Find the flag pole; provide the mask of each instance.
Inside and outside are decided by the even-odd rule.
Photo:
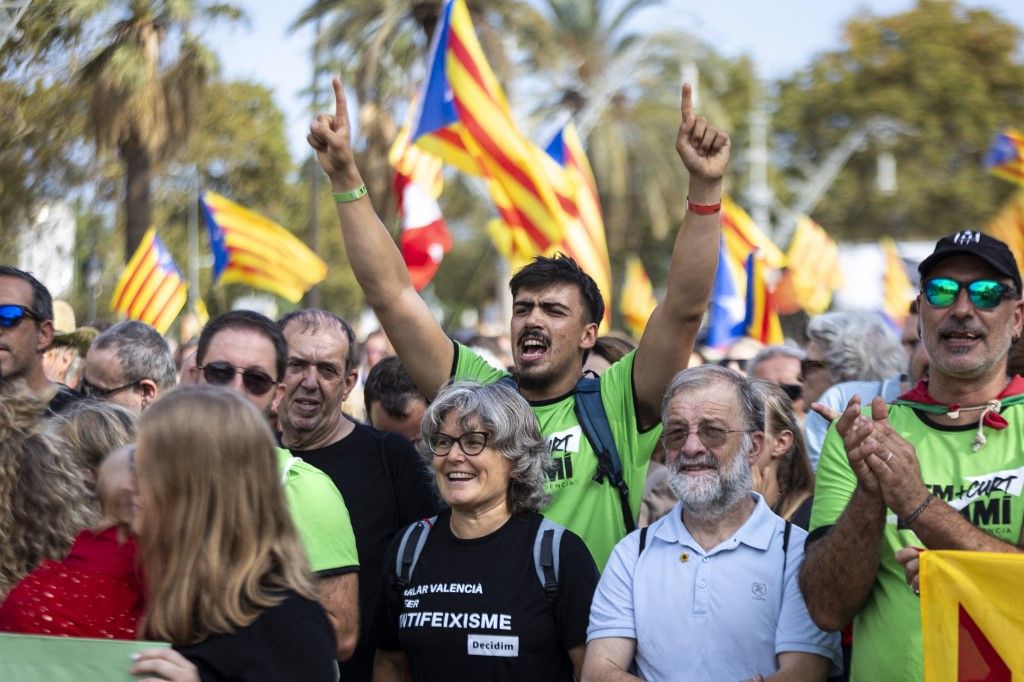
[[[198,226],[199,220],[199,197],[201,189],[198,168],[195,168],[193,179],[193,199],[189,206],[187,239],[188,243],[188,309],[198,317],[199,284],[199,270],[200,266]]]

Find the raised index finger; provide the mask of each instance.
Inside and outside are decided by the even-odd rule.
[[[691,83],[684,83],[682,88],[681,107],[681,118],[684,123],[693,118],[692,87]]]
[[[332,81],[336,102],[336,111],[332,128],[336,133],[341,127],[342,120],[347,122],[347,101],[341,81],[338,77],[334,77]]]

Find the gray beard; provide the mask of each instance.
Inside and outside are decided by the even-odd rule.
[[[719,470],[712,476],[695,477],[682,474],[679,469],[687,463],[681,455],[669,469],[668,483],[672,491],[681,502],[685,512],[701,519],[710,520],[720,517],[746,497],[752,487],[752,476],[750,466],[747,461],[749,444],[745,441],[728,466]]]

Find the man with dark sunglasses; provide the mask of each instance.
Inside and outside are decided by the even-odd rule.
[[[794,410],[802,422],[805,414],[802,399],[803,393],[803,384],[801,376],[801,364],[805,357],[805,352],[796,347],[782,344],[766,346],[750,360],[746,370],[749,376],[777,384],[784,390],[793,403]]]
[[[81,398],[80,394],[67,387],[46,379],[43,363],[43,354],[52,344],[54,337],[52,298],[47,288],[32,275],[12,266],[0,265],[0,378],[4,381],[24,380],[31,391],[40,399],[48,402],[51,413],[57,413],[67,404]]]
[[[823,629],[838,629],[854,621],[852,680],[921,679],[924,673],[917,569],[920,548],[1020,553],[1024,510],[1021,481],[1024,476],[1024,379],[1006,376],[1008,352],[1024,331],[1024,304],[1021,300],[1021,276],[1011,251],[1000,241],[975,231],[963,231],[939,240],[932,254],[920,264],[921,292],[918,297],[920,335],[930,360],[929,377],[888,405],[878,396],[866,408],[856,396],[829,430],[822,451],[801,585],[813,618]]]
[[[336,486],[322,472],[283,448],[277,448],[278,464],[288,506],[313,570],[319,576],[321,601],[335,628],[337,656],[345,660],[353,654],[358,636],[358,573],[360,568],[348,509]],[[276,323],[255,311],[235,310],[224,314],[210,321],[200,334],[196,352],[196,365],[190,368],[191,382],[222,386],[242,394],[266,417],[270,426],[274,428],[274,411],[285,389],[281,382],[287,355],[287,344]]]
[[[175,387],[177,376],[169,344],[155,328],[138,320],[126,320],[113,325],[95,338],[86,355],[86,361],[80,388],[85,396],[115,403],[139,414],[162,394]]]

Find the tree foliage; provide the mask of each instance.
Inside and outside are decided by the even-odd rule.
[[[980,226],[994,211],[1013,187],[988,175],[980,163],[991,139],[1000,127],[1024,121],[1024,65],[1019,57],[1021,32],[987,10],[966,9],[953,0],[920,0],[911,11],[883,18],[861,13],[845,24],[843,49],[820,55],[809,67],[780,83],[778,105],[773,124],[782,153],[784,180],[801,178],[801,169],[816,166],[850,132],[880,114],[894,118],[907,129],[893,139],[874,139],[852,156],[812,216],[835,237],[864,240],[887,234],[900,238],[932,236],[964,226]],[[889,196],[875,191],[876,153],[889,149],[898,162],[898,190]]]

